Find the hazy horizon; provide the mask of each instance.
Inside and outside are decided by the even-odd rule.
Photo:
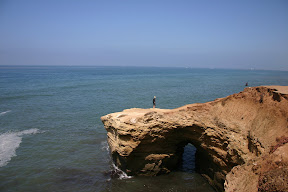
[[[64,66],[137,66],[207,68],[277,70],[288,71],[288,2],[283,0],[271,1],[267,0],[239,1],[190,1],[186,0],[180,1],[163,0],[155,1],[148,0],[144,1],[134,1],[130,0],[122,1],[90,1],[66,0],[58,1],[54,0],[46,1],[29,0],[25,1],[15,0],[1,0],[0,5],[0,66],[22,65],[37,66],[41,65]]]

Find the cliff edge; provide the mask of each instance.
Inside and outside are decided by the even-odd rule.
[[[107,131],[108,140],[113,160],[118,167],[129,175],[144,175],[151,176],[168,173],[178,168],[181,163],[184,146],[191,142],[197,149],[196,156],[196,171],[204,176],[217,191],[275,191],[288,191],[288,86],[263,86],[259,87],[248,87],[242,92],[202,104],[191,104],[175,109],[130,109],[100,117]]]

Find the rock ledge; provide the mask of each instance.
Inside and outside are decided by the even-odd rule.
[[[129,175],[142,175],[153,176],[168,173],[178,167],[182,160],[184,146],[191,142],[197,148],[196,157],[196,170],[206,178],[217,191],[281,191],[288,191],[288,93],[288,86],[263,86],[259,87],[248,87],[242,92],[201,104],[191,104],[175,109],[130,109],[100,117],[107,131],[108,140],[113,160],[118,167]]]

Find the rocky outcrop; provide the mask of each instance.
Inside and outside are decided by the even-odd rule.
[[[246,88],[243,92],[202,104],[191,104],[175,109],[129,109],[121,112],[109,114],[101,118],[107,131],[108,141],[113,159],[117,166],[129,175],[146,175],[151,176],[168,173],[178,168],[181,163],[184,146],[191,142],[197,149],[196,156],[196,170],[206,178],[217,191],[281,191],[288,191],[288,180],[287,176],[288,170],[288,102],[287,87],[275,86],[263,86],[259,87]]]

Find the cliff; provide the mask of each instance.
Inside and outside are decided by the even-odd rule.
[[[181,162],[184,146],[191,142],[197,148],[196,157],[196,170],[206,178],[217,191],[288,191],[288,87],[277,86],[248,87],[242,92],[202,104],[191,104],[175,109],[128,109],[121,112],[109,114],[101,118],[107,132],[109,144],[113,160],[117,166],[129,175],[144,175],[151,176],[168,173],[176,169]]]

